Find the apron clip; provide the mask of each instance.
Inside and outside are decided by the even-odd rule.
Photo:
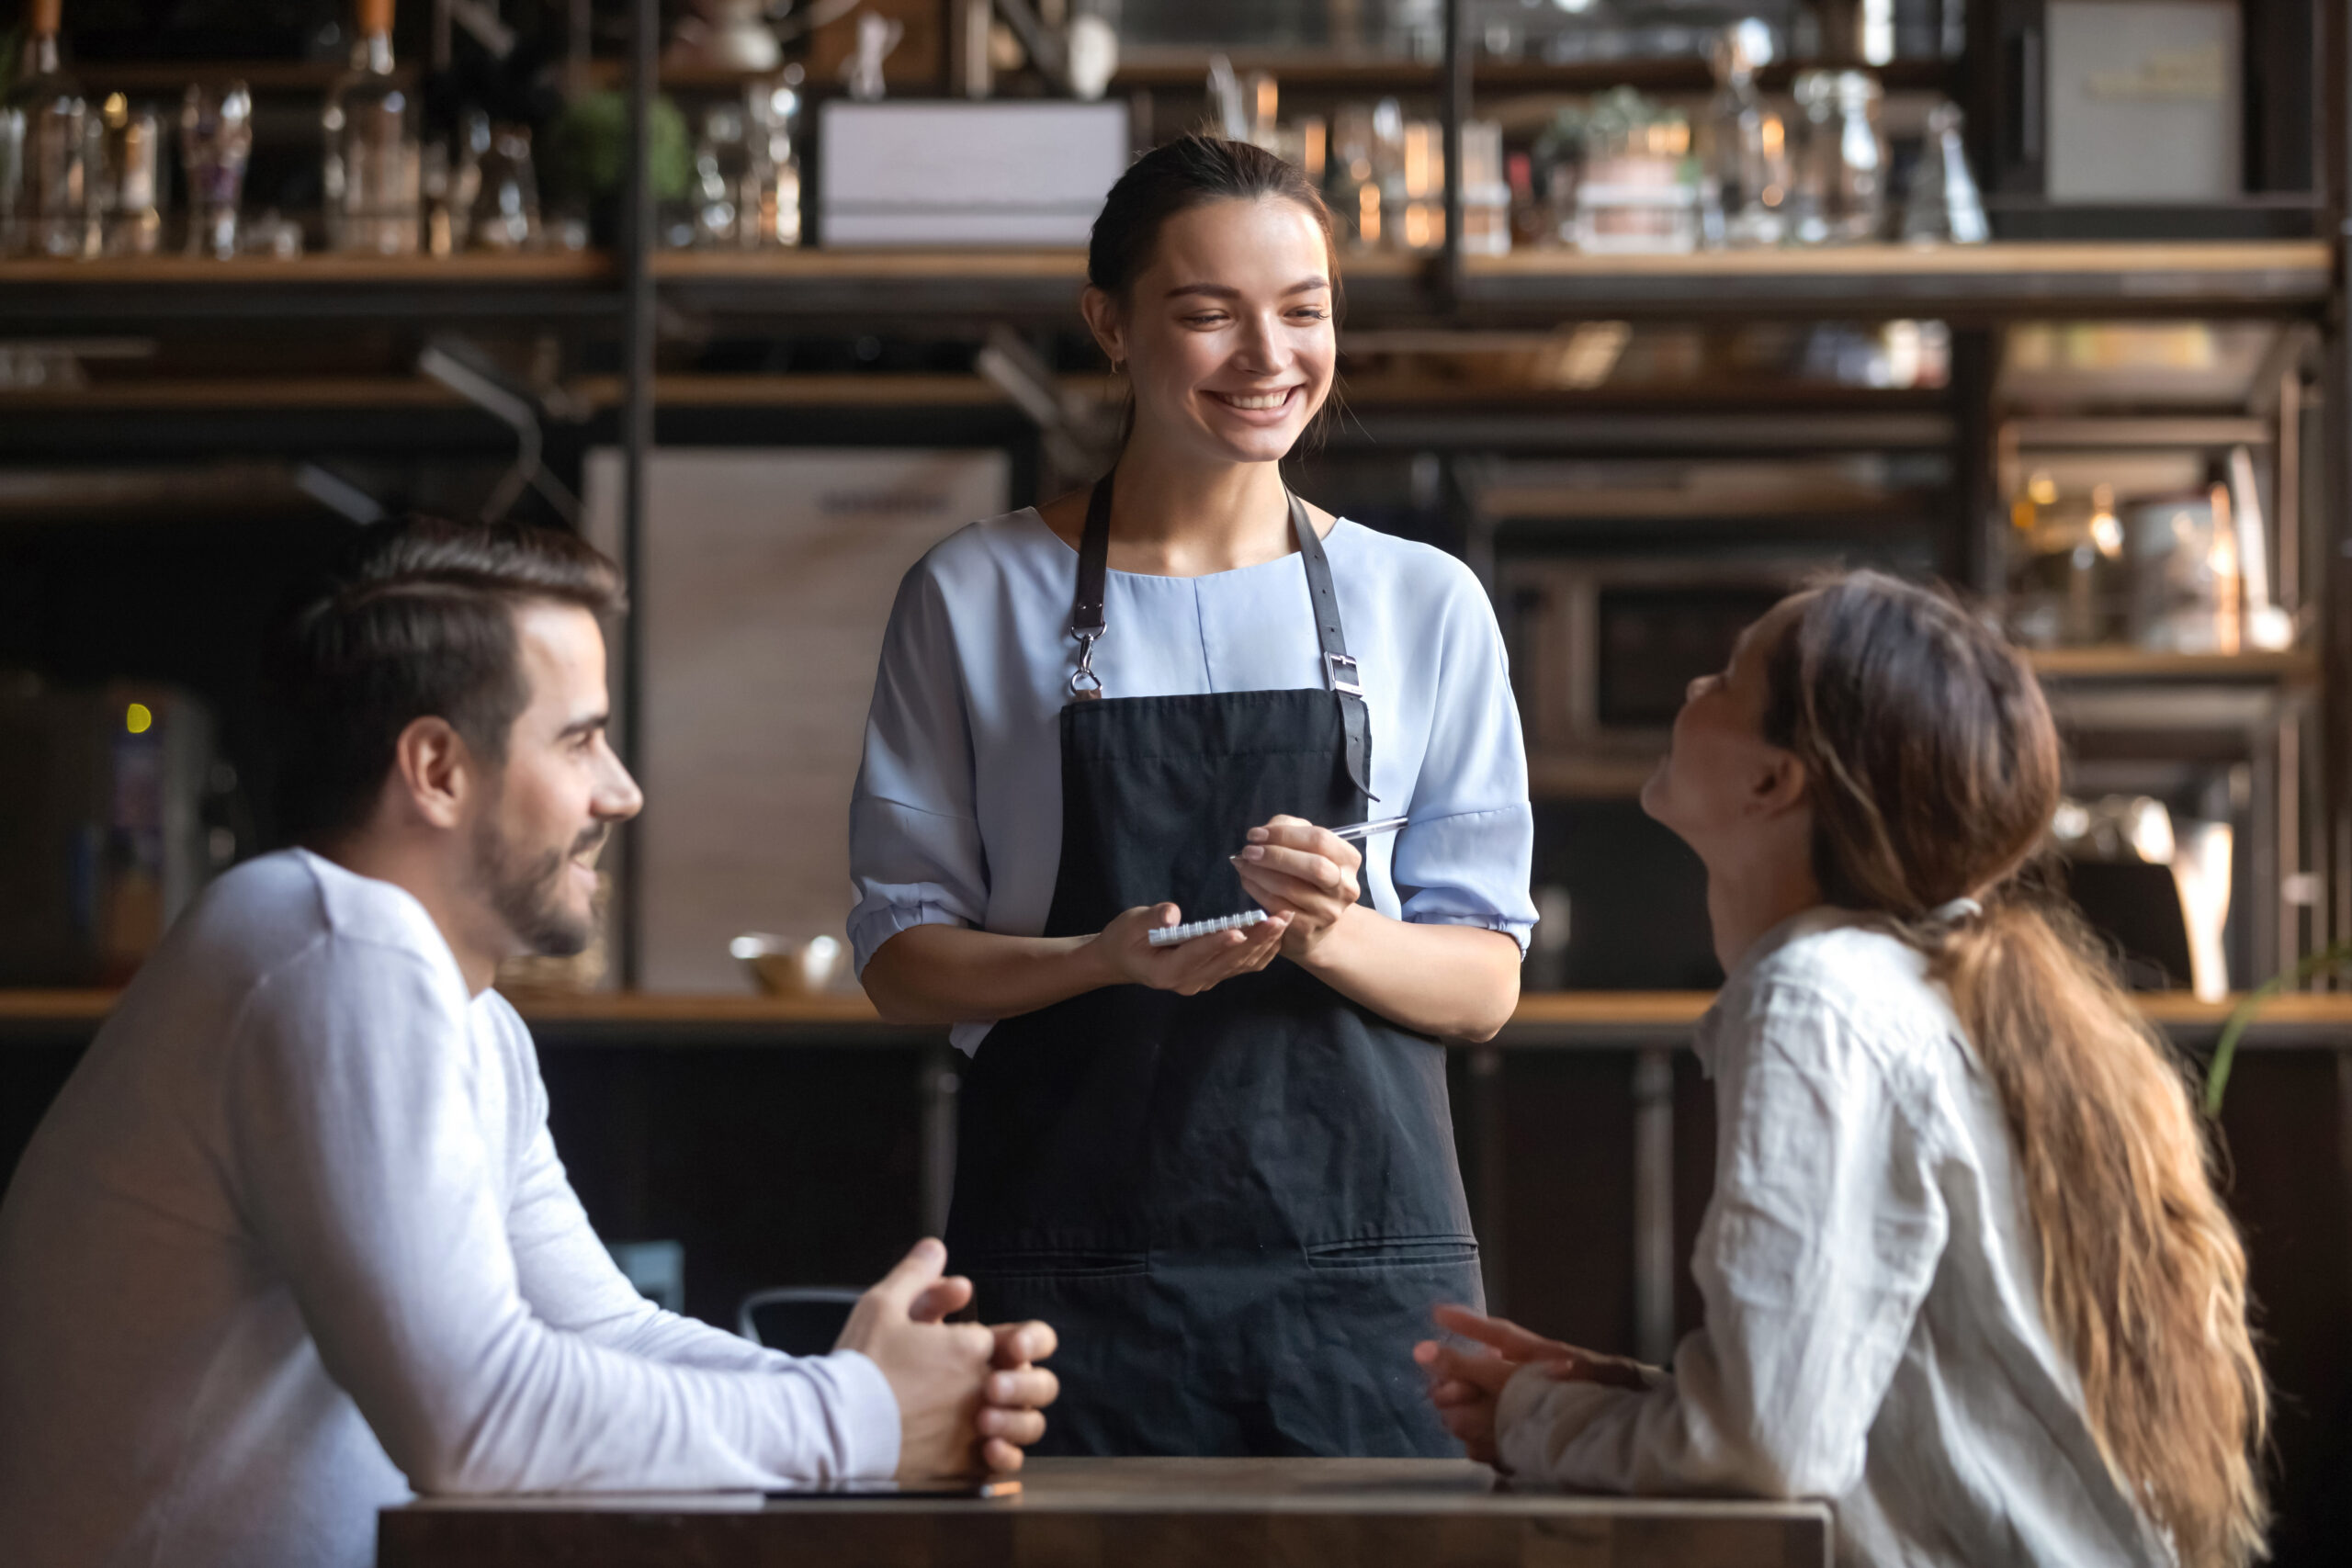
[[[1102,634],[1102,628],[1098,627],[1091,631],[1072,630],[1080,644],[1080,652],[1077,668],[1069,679],[1069,690],[1072,698],[1078,700],[1100,699],[1103,692],[1103,682],[1091,666],[1095,644]]]

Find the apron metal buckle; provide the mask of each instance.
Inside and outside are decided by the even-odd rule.
[[[1077,668],[1069,679],[1068,686],[1071,697],[1076,700],[1100,699],[1103,692],[1103,682],[1091,667],[1095,644],[1102,634],[1102,628],[1098,627],[1091,631],[1072,630],[1081,648]]]
[[[1355,677],[1360,675],[1359,662],[1348,654],[1327,651],[1322,656],[1325,663],[1328,689],[1333,692],[1361,698],[1363,694],[1363,688]],[[1342,679],[1339,670],[1341,665],[1345,665],[1350,678]]]

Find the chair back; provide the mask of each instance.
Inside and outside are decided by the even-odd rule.
[[[819,1356],[831,1351],[852,1309],[863,1292],[854,1287],[773,1287],[750,1293],[741,1301],[738,1316],[738,1334],[756,1344],[795,1356]]]

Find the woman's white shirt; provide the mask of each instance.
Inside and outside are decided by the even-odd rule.
[[[1782,924],[1743,961],[1701,1026],[1695,1044],[1718,1096],[1717,1182],[1691,1259],[1706,1317],[1645,1393],[1551,1380],[1539,1366],[1522,1370],[1505,1390],[1498,1416],[1501,1458],[1516,1472],[1588,1490],[1826,1497],[1834,1500],[1841,1564],[2167,1564],[2170,1553],[2105,1467],[2085,1416],[2075,1370],[2049,1336],[2040,1306],[2038,1255],[1998,1100],[1921,953],[1845,912],[1819,908]]]
[[[954,923],[1016,936],[1043,933],[1058,871],[1062,812],[1058,725],[1078,649],[1069,627],[1079,557],[1031,508],[967,526],[933,548],[904,578],[886,635],[851,818],[851,865],[856,902],[847,925],[858,970],[890,936],[920,923]],[[1364,879],[1375,908],[1406,920],[1483,926],[1525,941],[1536,919],[1529,891],[1532,830],[1521,735],[1499,634],[1485,591],[1463,564],[1442,551],[1340,520],[1324,541],[1350,651],[1358,660],[1370,717],[1375,815],[1412,815],[1403,832],[1366,843]],[[1092,661],[1112,698],[1318,687],[1325,682],[1302,558],[1295,553],[1259,565],[1193,578],[1108,572],[1104,635]],[[954,1043],[969,1053],[990,1026],[979,1021],[956,1026]],[[1203,843],[1203,855],[1228,854],[1240,846]],[[1238,912],[1200,908],[1187,919]]]

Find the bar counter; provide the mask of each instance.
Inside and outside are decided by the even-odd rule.
[[[857,1564],[905,1568],[1372,1568],[1393,1563],[1499,1568],[1826,1568],[1831,1554],[1832,1517],[1826,1504],[1602,1497],[1500,1491],[1487,1468],[1463,1461],[1078,1459],[1032,1461],[1014,1497],[763,1499],[756,1494],[424,1499],[380,1515],[379,1568],[500,1568],[556,1562],[582,1568],[701,1568],[705,1565]]]

